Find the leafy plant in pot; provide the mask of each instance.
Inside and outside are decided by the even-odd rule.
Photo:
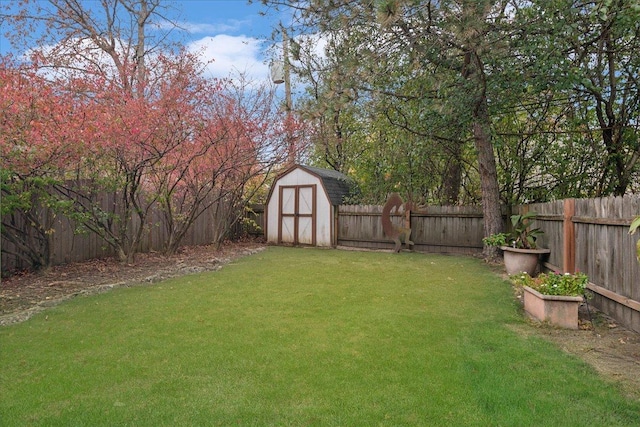
[[[537,240],[544,232],[538,228],[532,228],[530,223],[537,218],[536,212],[529,212],[524,214],[516,214],[511,216],[512,231],[509,233],[499,233],[483,238],[483,242],[487,245],[494,246],[499,246],[504,252],[504,257],[505,269],[509,275],[525,272],[530,275],[534,275],[537,269],[541,255],[550,253],[550,249],[539,248],[537,244]]]

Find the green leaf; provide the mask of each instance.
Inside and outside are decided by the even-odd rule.
[[[629,234],[633,234],[637,231],[640,226],[640,216],[637,216],[632,222],[629,229]]]

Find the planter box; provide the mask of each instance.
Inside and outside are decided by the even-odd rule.
[[[507,274],[511,275],[525,272],[532,276],[536,274],[537,267],[540,261],[540,256],[546,254],[550,254],[550,249],[523,249],[504,246],[499,247],[504,251],[504,263]]]
[[[583,297],[579,296],[566,296],[544,295],[527,286],[524,286],[524,309],[530,316],[540,321],[545,321],[560,327],[570,329],[578,329],[578,310],[579,306],[583,301]]]

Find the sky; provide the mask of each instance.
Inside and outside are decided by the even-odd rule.
[[[216,77],[224,77],[242,72],[257,80],[269,79],[269,64],[273,50],[269,49],[273,44],[271,40],[272,32],[278,25],[277,17],[260,15],[260,12],[265,10],[258,0],[250,5],[244,0],[189,0],[178,2],[178,7],[182,9],[182,17],[178,19],[187,31],[182,34],[185,38],[185,43],[189,49],[203,53],[203,58],[215,60],[208,70]]]
[[[264,16],[259,13],[266,8],[257,0],[251,5],[245,0],[177,0],[172,8],[170,18],[179,24],[184,30],[173,30],[172,35],[182,42],[189,50],[199,52],[205,61],[214,60],[206,72],[213,77],[232,77],[244,73],[249,80],[261,81],[269,78],[269,63],[273,54],[272,32],[278,25],[279,17],[272,15]],[[5,54],[10,48],[4,36],[6,29],[2,28],[0,39],[0,53]],[[5,4],[7,0],[0,0],[0,5]],[[88,3],[96,0],[84,0]]]

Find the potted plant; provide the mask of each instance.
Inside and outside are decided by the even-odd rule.
[[[524,272],[530,275],[534,275],[538,266],[540,257],[542,255],[550,253],[550,249],[539,248],[537,244],[537,239],[544,233],[540,228],[531,228],[531,223],[538,215],[534,212],[530,212],[523,214],[511,215],[512,231],[509,233],[499,233],[483,238],[483,242],[487,245],[494,246],[499,246],[504,252],[504,261],[507,274],[511,275]]]
[[[531,317],[540,321],[546,321],[553,325],[570,329],[578,329],[578,306],[583,302],[586,295],[585,290],[588,283],[588,277],[583,273],[563,273],[551,272],[549,273],[541,273],[536,278],[524,272],[510,276],[513,283],[522,287],[524,298],[524,309]]]

